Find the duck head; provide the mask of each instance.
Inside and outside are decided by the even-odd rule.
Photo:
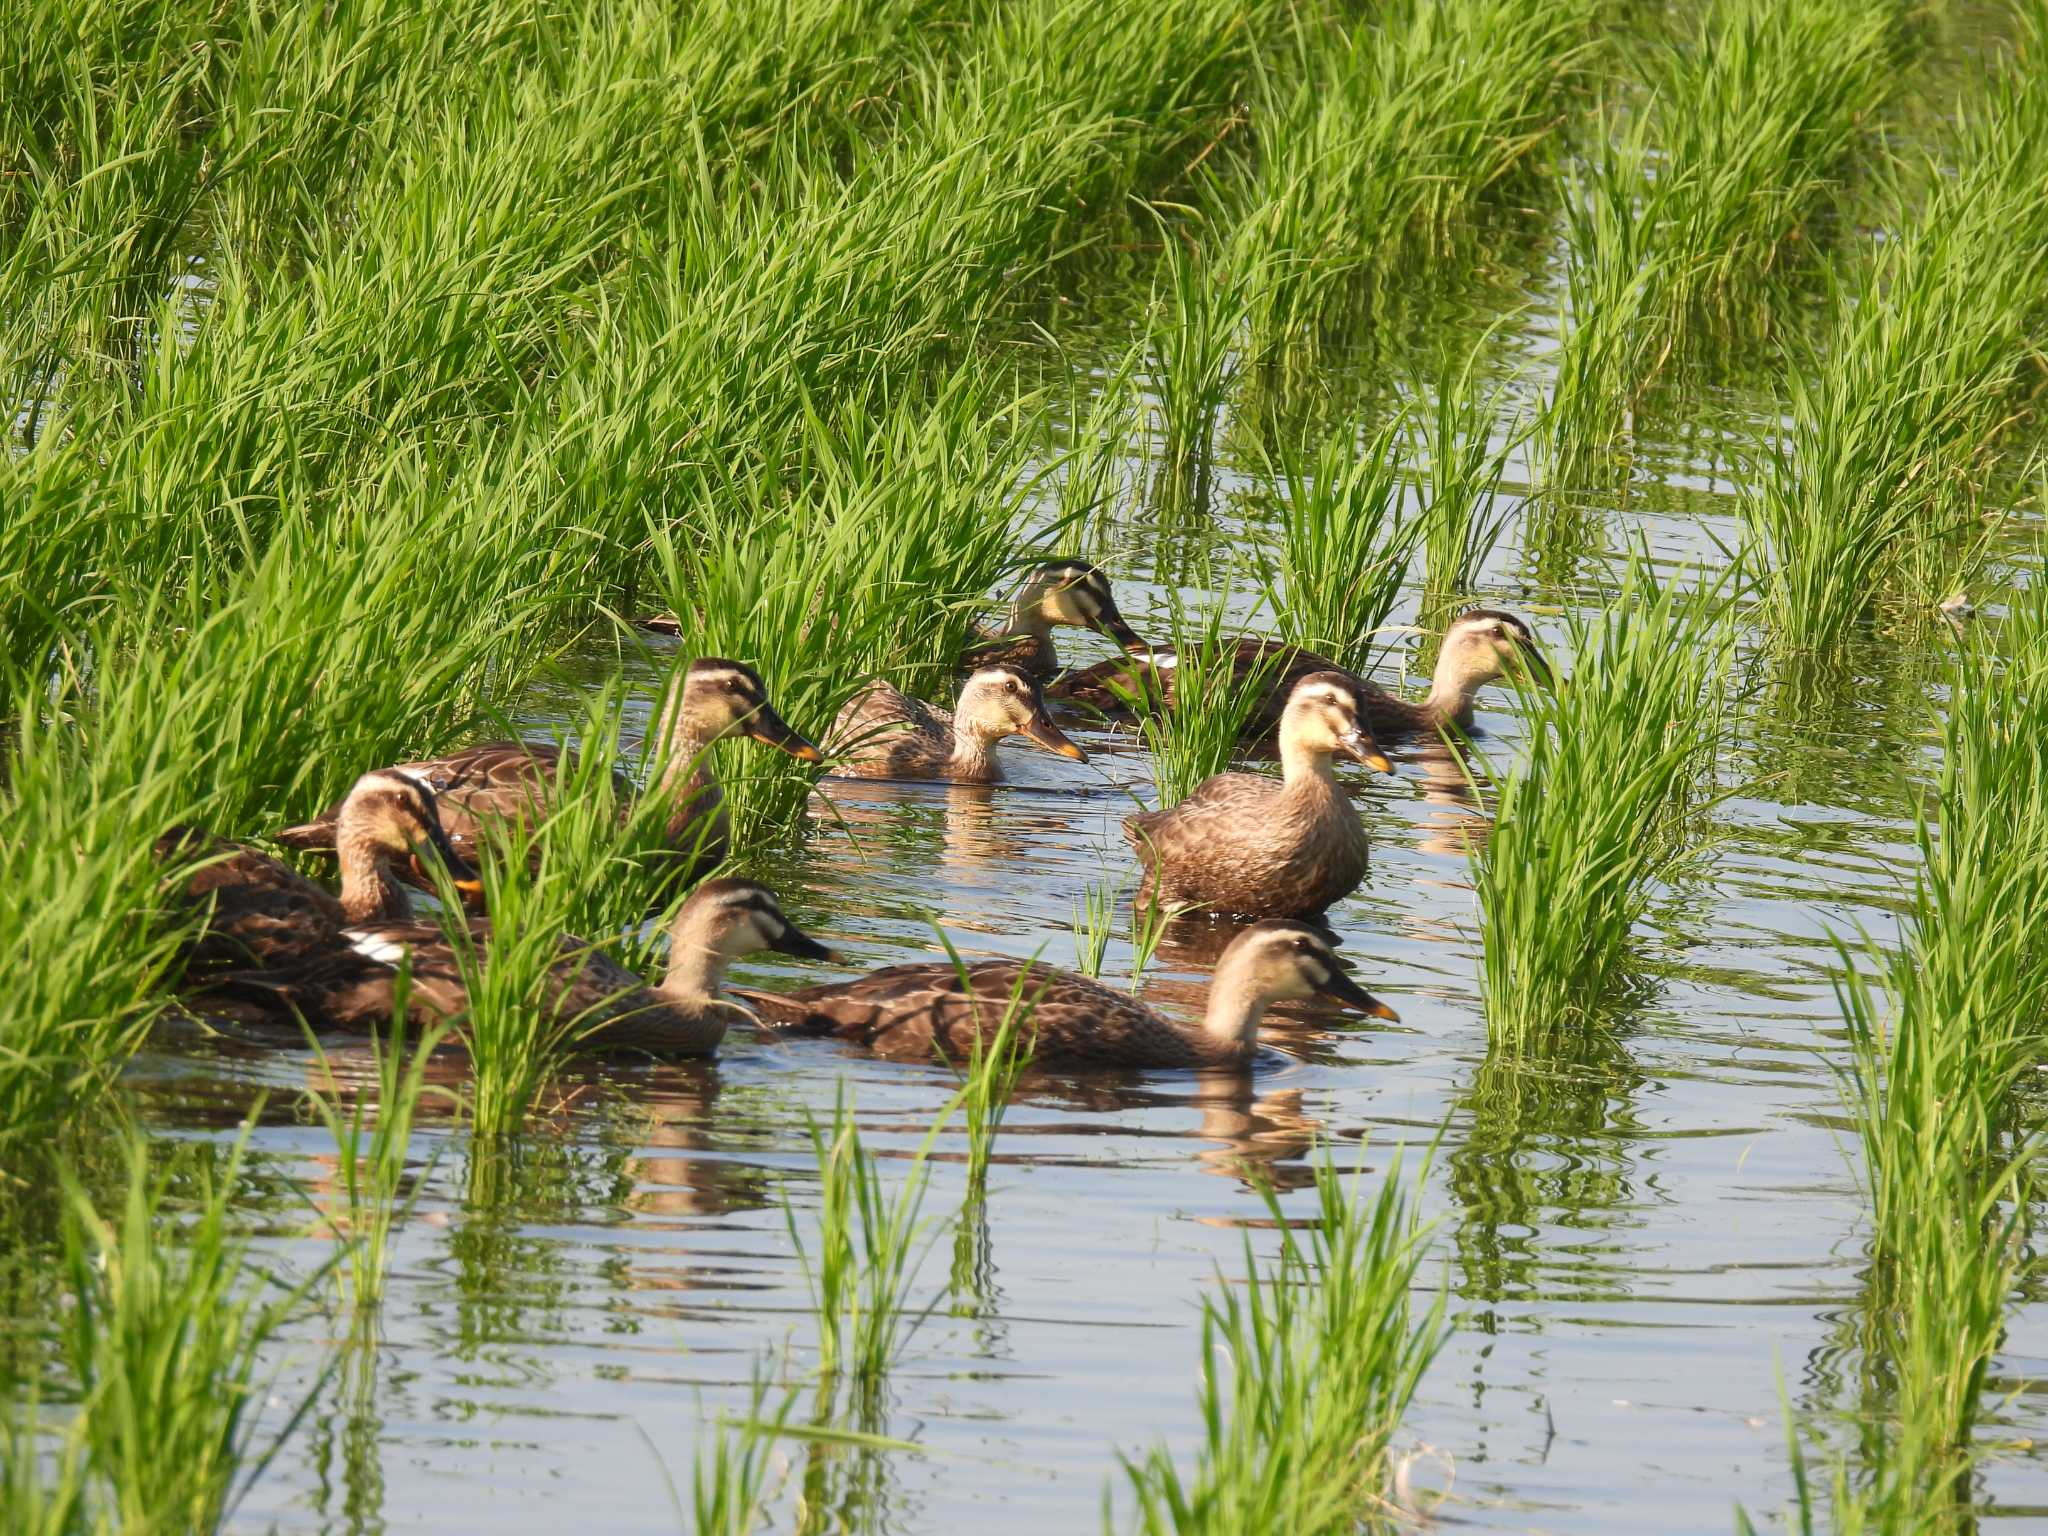
[[[1057,728],[1047,712],[1040,685],[1019,667],[1005,664],[981,667],[971,674],[962,688],[955,715],[955,730],[988,743],[1016,734],[1046,750],[1075,761],[1086,762],[1086,753]]]

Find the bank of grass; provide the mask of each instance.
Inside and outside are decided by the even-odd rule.
[[[1878,612],[1923,611],[1980,566],[1979,486],[2035,367],[2032,340],[2048,284],[2048,72],[2042,68],[2048,33],[2040,7],[2030,7],[2017,51],[1980,101],[1965,104],[1950,163],[1927,167],[1915,186],[1894,187],[1899,226],[1837,285],[1830,329],[1817,348],[1798,347],[1786,382],[1788,427],[1753,467],[1753,484],[1742,499],[1744,557],[1776,644],[1794,653],[1831,653],[1858,623]]]
[[[1482,983],[1490,1035],[1498,1047],[1537,1052],[1598,1025],[1625,973],[1634,931],[1658,886],[1701,850],[1695,813],[1711,799],[1714,752],[1724,732],[1733,635],[1724,584],[1687,591],[1659,583],[1637,562],[1604,613],[1571,626],[1571,677],[1563,688],[1530,694],[1527,754],[1502,779],[1494,826],[1469,854],[1481,913]]]

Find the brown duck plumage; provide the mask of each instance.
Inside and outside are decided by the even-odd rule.
[[[790,923],[767,888],[745,880],[721,879],[700,886],[676,915],[667,970],[652,986],[582,939],[563,936],[550,980],[549,1009],[570,1023],[573,1045],[582,1050],[626,1050],[665,1055],[704,1055],[716,1049],[728,1026],[745,1011],[719,995],[726,965],[741,955],[768,948],[811,958],[830,958],[830,952]],[[394,1011],[400,965],[409,968],[409,1016],[416,1022],[459,1020],[469,1007],[461,955],[439,924],[374,922],[349,926],[320,951],[283,965],[224,976],[213,992],[214,1010],[249,1021],[305,1023],[316,1030],[366,1032],[384,1028]],[[478,919],[470,928],[487,962],[488,924]]]
[[[325,950],[352,923],[410,918],[410,902],[392,872],[395,865],[416,860],[423,853],[444,863],[460,889],[475,891],[474,877],[443,834],[433,793],[401,775],[376,771],[361,778],[338,808],[336,833],[341,875],[339,897],[263,852],[191,827],[175,827],[158,840],[155,856],[178,869],[170,894],[176,907],[201,912],[201,921],[184,955],[186,983],[199,983],[223,970],[287,963]]]
[[[947,780],[970,783],[1000,782],[1002,774],[995,750],[1000,741],[1017,734],[1047,750],[1081,762],[1086,754],[1057,729],[1046,713],[1038,683],[1020,669],[1009,666],[983,666],[967,677],[953,713],[912,698],[881,679],[871,682],[845,704],[828,739],[834,772],[852,777]]]
[[[979,629],[961,659],[964,670],[1000,664],[1014,665],[1042,683],[1056,674],[1060,666],[1053,635],[1056,626],[1095,629],[1128,651],[1143,651],[1148,648],[1120,613],[1110,583],[1098,568],[1082,560],[1047,560],[1028,568],[1001,627]]]
[[[1300,680],[1291,693],[1278,730],[1283,778],[1229,772],[1208,778],[1176,806],[1127,817],[1123,832],[1145,867],[1138,902],[1258,917],[1314,916],[1357,887],[1367,867],[1367,841],[1358,813],[1335,777],[1331,760],[1338,751],[1384,772],[1392,770],[1359,719],[1354,694],[1340,674],[1316,672]]]
[[[1373,1015],[1391,1019],[1395,1014],[1351,981],[1325,935],[1297,923],[1263,922],[1239,935],[1219,959],[1202,1021],[1184,1022],[1159,1014],[1132,997],[1078,974],[1031,962],[992,960],[960,966],[947,962],[896,965],[850,981],[777,994],[742,989],[737,992],[770,1028],[793,1033],[829,1035],[895,1058],[969,1060],[978,1039],[986,1046],[1015,1008],[1017,1037],[1029,1044],[1034,1062],[1070,1066],[1131,1067],[1242,1066],[1256,1052],[1258,1023],[1271,1002],[1320,994],[1340,999]]]
[[[1302,677],[1321,672],[1338,674],[1356,695],[1361,719],[1378,740],[1397,740],[1416,735],[1431,735],[1448,726],[1470,730],[1475,695],[1486,684],[1523,670],[1541,680],[1550,675],[1534,636],[1520,618],[1500,611],[1475,608],[1461,615],[1448,629],[1427,697],[1409,701],[1311,651],[1293,648],[1276,639],[1246,637],[1235,640],[1229,661],[1236,687],[1262,686],[1264,697],[1245,725],[1248,737],[1265,737],[1276,728],[1287,697]],[[1177,674],[1172,651],[1155,651],[1106,661],[1067,675],[1046,687],[1047,698],[1080,704],[1112,717],[1129,716],[1134,698],[1155,708],[1171,706]]]
[[[741,734],[809,762],[820,759],[816,748],[784,722],[769,702],[757,672],[741,663],[703,657],[690,664],[656,728],[666,737],[666,754],[655,790],[672,805],[665,834],[668,846],[702,866],[715,865],[728,852],[729,824],[707,750],[715,740]],[[396,765],[394,770],[428,786],[438,797],[443,823],[457,850],[472,858],[484,822],[545,817],[561,766],[561,749],[553,743],[500,742],[483,744],[439,758]],[[337,808],[310,822],[277,833],[282,845],[311,852],[333,849]],[[632,783],[622,770],[614,770],[622,801],[632,797]]]

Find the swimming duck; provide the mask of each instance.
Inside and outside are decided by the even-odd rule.
[[[1097,630],[1128,651],[1145,652],[1148,648],[1120,613],[1110,582],[1096,566],[1074,558],[1043,561],[1028,568],[1001,629],[979,628],[962,658],[964,667],[981,667],[998,663],[1015,665],[1042,682],[1055,676],[1060,666],[1053,639],[1053,627],[1063,625]]]
[[[999,783],[1003,777],[994,749],[1005,738],[1016,734],[1060,756],[1085,763],[1087,755],[1055,726],[1046,712],[1039,684],[1019,667],[1005,664],[979,667],[965,680],[953,713],[909,697],[885,681],[874,680],[853,697],[841,711],[829,740],[835,759],[834,772],[854,777],[945,780],[970,783]]]
[[[1383,773],[1393,771],[1359,716],[1355,694],[1344,673],[1320,672],[1301,678],[1290,692],[1277,735],[1283,777],[1231,772],[1209,777],[1176,806],[1133,815],[1124,821],[1124,837],[1136,851],[1145,870],[1137,900],[1141,908],[1150,902],[1256,917],[1314,916],[1357,887],[1367,867],[1367,842],[1363,824],[1333,771],[1333,756],[1340,752]]]
[[[551,1004],[557,1015],[572,1021],[572,1044],[579,1050],[630,1050],[670,1056],[710,1054],[735,1018],[748,1017],[745,1009],[720,995],[725,970],[732,960],[767,948],[811,959],[831,959],[833,953],[787,920],[771,890],[752,881],[728,878],[705,882],[683,903],[672,924],[669,960],[660,982],[651,985],[580,938],[562,937],[551,977]],[[417,1022],[460,1018],[469,1005],[459,954],[443,929],[437,924],[373,922],[349,926],[325,951],[292,965],[228,976],[215,992],[225,1009],[246,1020],[304,1022],[317,1030],[366,1031],[384,1028],[392,1015],[399,967],[410,965],[409,1015]],[[472,922],[481,955],[489,930],[485,919]]]
[[[1499,610],[1473,608],[1458,616],[1446,632],[1428,695],[1420,701],[1408,701],[1308,650],[1297,650],[1276,639],[1245,637],[1236,641],[1229,661],[1238,686],[1249,686],[1264,676],[1265,698],[1246,724],[1247,735],[1262,737],[1274,730],[1293,686],[1310,673],[1339,673],[1358,696],[1360,713],[1375,736],[1383,740],[1433,734],[1447,727],[1470,731],[1476,693],[1489,683],[1521,674],[1546,683],[1551,674],[1533,633],[1520,618]],[[1176,654],[1167,648],[1109,660],[1060,678],[1046,689],[1049,698],[1080,703],[1112,716],[1129,715],[1132,696],[1171,704],[1176,677]]]
[[[657,721],[656,733],[666,738],[667,754],[652,792],[665,797],[673,808],[665,830],[668,846],[706,868],[724,858],[729,844],[729,821],[707,748],[720,739],[739,734],[811,763],[822,760],[817,748],[785,723],[769,701],[760,676],[746,664],[720,658],[692,660]],[[515,741],[482,744],[441,758],[401,764],[391,770],[428,786],[438,796],[444,827],[457,849],[472,857],[483,820],[546,816],[562,753],[555,743]],[[288,848],[322,852],[335,848],[338,807],[315,820],[277,832],[276,840]],[[632,783],[620,769],[616,772],[622,801],[632,798]]]
[[[402,862],[418,866],[423,858],[440,862],[466,895],[480,894],[474,875],[444,834],[432,790],[404,775],[382,770],[362,775],[338,807],[334,840],[341,865],[338,897],[276,859],[252,848],[185,825],[171,829],[155,845],[157,859],[181,868],[171,899],[179,906],[204,912],[200,928],[184,954],[186,979],[202,978],[226,968],[273,965],[323,949],[350,923],[408,920],[412,905],[392,869]],[[429,880],[422,868],[414,878]]]
[[[735,989],[768,1028],[795,1034],[830,1035],[897,1059],[971,1059],[977,1036],[985,1044],[997,1033],[1016,999],[1019,1038],[1030,1042],[1034,1063],[1114,1067],[1242,1066],[1255,1054],[1259,1022],[1271,1003],[1323,994],[1374,1016],[1394,1021],[1396,1014],[1353,981],[1326,936],[1303,924],[1268,920],[1245,929],[1219,957],[1200,1023],[1169,1019],[1134,998],[1081,975],[1027,961],[989,960],[960,967],[949,961],[893,965],[853,980],[778,994]]]

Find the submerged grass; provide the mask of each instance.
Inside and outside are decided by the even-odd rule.
[[[1316,1206],[1307,1221],[1293,1221],[1270,1189],[1265,1198],[1281,1246],[1271,1267],[1261,1267],[1246,1244],[1244,1280],[1203,1303],[1201,1407],[1202,1437],[1192,1471],[1183,1471],[1163,1448],[1124,1463],[1138,1512],[1133,1527],[1151,1536],[1284,1530],[1310,1536],[1370,1529],[1389,1513],[1389,1447],[1421,1378],[1447,1337],[1444,1294],[1418,1312],[1412,1293],[1429,1241],[1401,1187],[1398,1157],[1369,1202],[1361,1196],[1362,1173],[1345,1180],[1326,1156],[1315,1165]]]
[[[1578,1035],[1610,1006],[1626,968],[1634,928],[1656,887],[1701,851],[1698,830],[1687,821],[1710,794],[1715,747],[1726,728],[1725,713],[1733,639],[1724,584],[1687,592],[1655,584],[1642,564],[1635,564],[1607,612],[1572,628],[1573,676],[1565,688],[1529,698],[1529,753],[1502,782],[1494,826],[1470,854],[1480,907],[1483,994],[1494,1044],[1527,1051]]]

